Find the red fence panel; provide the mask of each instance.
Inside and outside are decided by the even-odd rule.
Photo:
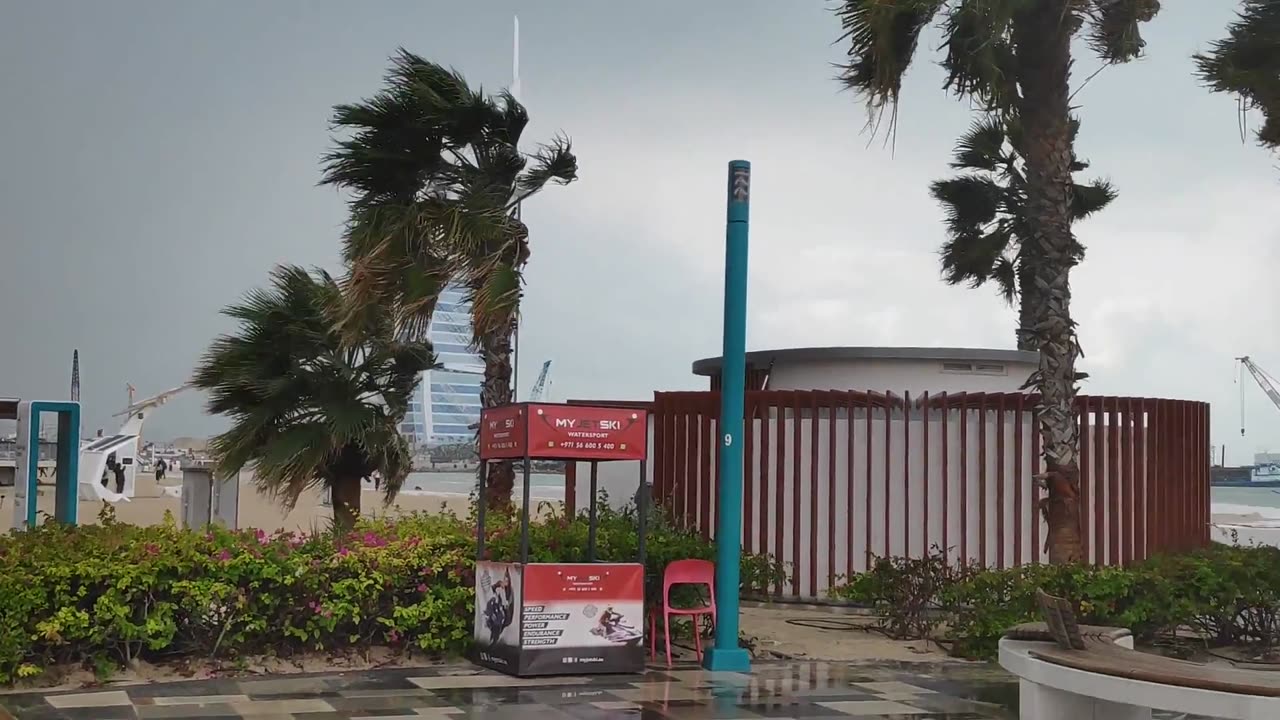
[[[1045,525],[1039,508],[1042,438],[1036,415],[1038,396],[1019,393],[918,393],[827,391],[748,391],[746,401],[743,546],[749,551],[768,553],[790,565],[790,581],[774,591],[795,596],[822,596],[843,576],[864,571],[875,555],[923,556],[939,545],[952,562],[974,562],[1001,567],[1045,560]],[[1100,564],[1128,564],[1158,553],[1191,549],[1209,542],[1208,405],[1188,400],[1078,397],[1080,524],[1086,560]],[[715,392],[656,393],[653,416],[655,497],[677,522],[710,537],[714,532],[719,480],[719,395]]]

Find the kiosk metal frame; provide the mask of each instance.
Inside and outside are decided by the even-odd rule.
[[[648,412],[640,409],[541,403],[520,403],[482,410],[480,425],[480,499],[477,517],[475,663],[517,676],[642,672],[645,665],[644,563],[649,501],[647,481]],[[532,460],[590,461],[587,563],[530,563],[530,529]],[[639,461],[637,561],[633,563],[599,563],[597,555],[598,495],[598,464],[603,461]],[[519,560],[513,564],[486,561],[486,496],[489,462],[497,460],[523,461]],[[618,606],[634,615],[629,622]]]

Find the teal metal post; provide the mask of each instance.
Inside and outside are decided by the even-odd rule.
[[[704,655],[704,668],[714,671],[743,672],[750,669],[750,654],[739,646],[739,599],[743,488],[743,453],[742,444],[745,385],[745,354],[750,162],[735,159],[728,166],[726,248],[724,303],[723,349],[721,362],[720,467],[721,472],[717,512],[716,543],[716,598],[717,614],[714,646]]]

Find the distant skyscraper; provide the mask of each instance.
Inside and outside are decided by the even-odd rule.
[[[441,368],[425,371],[402,425],[402,432],[416,443],[430,446],[473,442],[475,431],[469,427],[479,422],[484,365],[479,355],[470,348],[472,334],[470,317],[471,307],[462,288],[450,287],[441,294],[429,326],[428,335]]]

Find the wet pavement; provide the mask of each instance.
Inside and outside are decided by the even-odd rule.
[[[858,664],[813,662],[758,663],[750,674],[708,673],[693,666],[650,670],[647,674],[520,679],[462,666],[377,670],[354,673],[231,678],[61,692],[0,695],[0,720],[98,720],[191,718],[277,720],[471,720],[612,720],[619,717],[649,720],[785,720],[1016,720],[1017,682],[994,665],[947,663]]]

